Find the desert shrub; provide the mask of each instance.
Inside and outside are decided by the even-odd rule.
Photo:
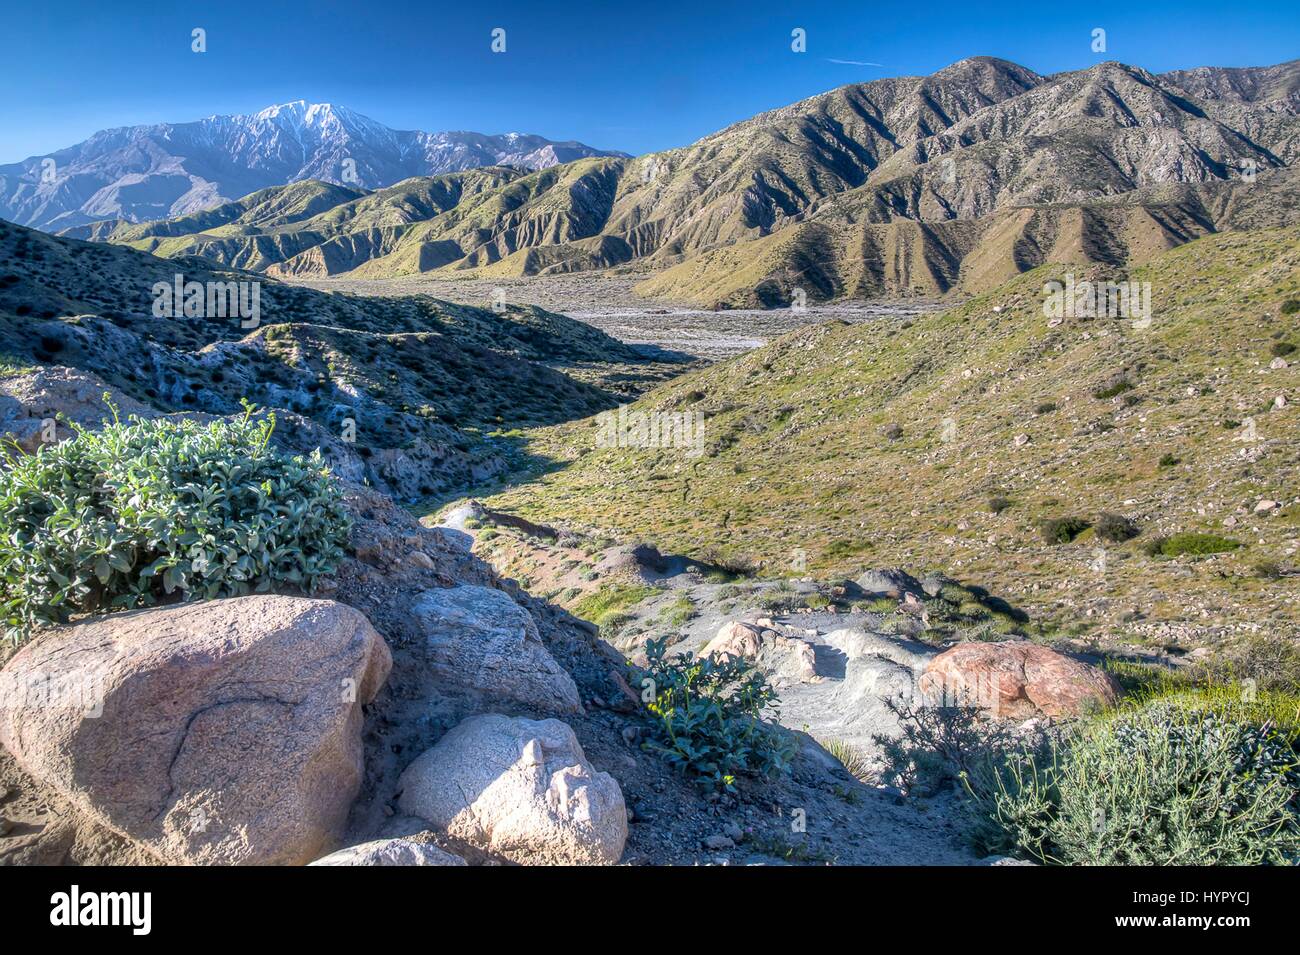
[[[1165,468],[1173,467],[1180,463],[1180,459],[1172,453],[1165,452],[1158,460],[1158,467]],[[1233,426],[1235,427],[1235,422]]]
[[[1057,410],[1057,405],[1053,402],[1045,402],[1038,404],[1035,408],[1035,413],[1038,415],[1048,414]]]
[[[1045,519],[1039,523],[1039,529],[1044,541],[1050,544],[1069,543],[1091,525],[1085,520],[1076,516],[1064,516],[1064,517]]]
[[[1174,557],[1187,555],[1200,556],[1232,551],[1240,547],[1241,543],[1233,539],[1211,534],[1191,532],[1185,532],[1154,539],[1147,544],[1146,551],[1152,556]]]
[[[1256,577],[1275,580],[1285,576],[1285,572],[1281,565],[1274,561],[1265,560],[1257,562],[1252,566],[1252,571]]]
[[[283,455],[269,445],[275,416],[253,421],[250,406],[242,418],[201,424],[193,421],[112,421],[97,432],[79,428],[72,439],[27,455],[11,450],[0,480],[0,607],[7,636],[18,642],[38,627],[67,621],[75,613],[149,606],[168,599],[185,600],[240,595],[286,585],[309,590],[338,563],[350,528],[339,488],[316,452],[310,458]]]
[[[1254,690],[1269,693],[1295,694],[1300,692],[1300,645],[1281,636],[1254,635],[1230,650],[1200,665],[1198,675],[1206,682],[1213,684],[1246,683]],[[1300,723],[1300,700],[1295,708],[1294,720]]]
[[[989,789],[968,788],[987,812],[985,827],[976,831],[976,840],[992,851],[1017,850],[1041,861],[1058,864],[1196,865],[1219,864],[1294,864],[1300,857],[1300,817],[1296,801],[1300,780],[1295,736],[1229,708],[1205,709],[1161,700],[1094,720],[1068,736],[1036,752],[1024,751],[993,771]]]
[[[689,595],[683,593],[678,595],[661,614],[664,623],[671,627],[680,627],[698,614],[693,601]]]
[[[763,673],[744,660],[727,654],[698,658],[688,653],[667,655],[667,640],[647,640],[645,650],[651,698],[645,706],[654,719],[652,737],[643,746],[709,791],[732,791],[739,775],[774,776],[787,771],[795,749],[782,730],[764,721],[764,715],[774,716],[779,699]]]
[[[1093,397],[1100,400],[1111,398],[1131,389],[1133,385],[1126,375],[1114,375],[1092,391]]]
[[[989,512],[993,514],[998,514],[1012,506],[1013,502],[1007,497],[1000,495],[994,495],[988,498],[987,504]]]
[[[1093,526],[1094,532],[1100,539],[1112,543],[1121,543],[1135,537],[1140,532],[1134,522],[1123,516],[1111,513],[1101,513],[1097,518]]]
[[[901,425],[897,423],[889,423],[884,426],[881,432],[884,437],[891,441],[900,439],[903,435],[903,429]]]
[[[822,744],[827,753],[833,757],[851,775],[860,781],[865,782],[869,781],[871,777],[869,761],[858,749],[843,740],[833,739],[826,741]]]
[[[603,629],[615,630],[628,619],[628,610],[659,592],[656,588],[641,584],[607,584],[577,602],[571,611],[574,615],[587,620]]]
[[[942,701],[942,705],[935,705],[935,700],[885,699],[886,706],[897,718],[902,731],[899,737],[878,734],[873,737],[883,760],[882,779],[910,794],[932,795],[965,776],[983,777],[989,773],[987,766],[1001,764],[1004,753],[1012,750],[1013,740],[1006,724],[982,718],[980,708],[962,699]]]

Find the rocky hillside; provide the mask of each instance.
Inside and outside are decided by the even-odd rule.
[[[633,158],[590,159],[462,192],[452,208],[420,200],[429,189],[448,195],[447,183],[416,180],[374,199],[338,196],[337,211],[306,220],[244,221],[241,207],[221,212],[215,235],[206,226],[160,223],[138,228],[99,223],[90,234],[174,254],[200,254],[292,275],[406,276],[428,273],[515,276],[617,267],[657,272],[639,288],[643,293],[721,306],[786,305],[800,288],[810,299],[982,291],[1045,261],[1140,263],[1149,255],[1215,231],[1290,225],[1297,216],[1297,180],[1290,168],[1300,156],[1300,121],[1295,92],[1300,63],[1244,70],[1203,70],[1159,75],[1115,62],[1048,77],[996,58],[976,57],[925,77],[895,78],[848,86],[754,117],[680,149]],[[353,212],[376,203],[394,207],[376,218]]]
[[[304,427],[303,447],[324,444],[341,473],[384,489],[405,500],[430,496],[503,469],[511,440],[492,435],[523,426],[558,422],[611,406],[679,369],[675,365],[649,362],[640,353],[583,324],[534,307],[503,306],[501,311],[454,305],[425,297],[381,299],[315,292],[240,271],[214,270],[206,259],[165,260],[130,249],[57,237],[0,222],[0,322],[4,363],[11,371],[65,365],[113,387],[153,412],[196,411],[222,416],[239,411],[241,400],[296,414]],[[257,282],[258,318],[201,310],[196,316],[158,315],[156,284],[172,288],[179,273],[186,282]],[[103,411],[91,387],[88,406],[71,410],[93,423]]]
[[[937,569],[986,588],[1027,611],[1037,630],[1098,640],[1183,646],[1233,640],[1244,632],[1300,634],[1300,503],[1295,496],[1296,351],[1300,340],[1300,234],[1293,230],[1208,236],[1154,256],[1131,271],[1079,270],[1075,280],[1124,278],[1151,286],[1151,321],[1045,317],[1043,285],[1066,270],[1045,265],[947,311],[898,321],[813,326],[655,389],[628,409],[703,415],[702,453],[599,441],[602,418],[530,432],[528,448],[548,465],[531,480],[486,500],[489,506],[555,525],[603,530],[625,540],[643,539],[698,560],[782,577],[802,569],[823,579],[871,565]]]
[[[513,133],[491,136],[473,132],[427,132],[395,130],[342,106],[299,101],[269,107],[250,115],[213,116],[190,123],[168,123],[103,130],[80,144],[0,167],[0,218],[52,231],[107,218],[138,222],[202,211],[267,187],[311,179],[362,190],[383,187],[413,176],[438,174],[495,165],[540,169],[588,156],[624,154],[599,150],[577,142],[555,142],[536,135]]]

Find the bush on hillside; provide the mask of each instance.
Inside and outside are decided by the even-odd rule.
[[[1039,529],[1044,541],[1050,544],[1056,544],[1069,543],[1091,525],[1085,520],[1076,516],[1066,516],[1057,518],[1046,519],[1040,522]]]
[[[1168,536],[1155,538],[1148,542],[1145,549],[1150,556],[1176,557],[1181,556],[1202,556],[1233,551],[1241,546],[1239,541],[1213,534],[1189,532],[1184,532]]]
[[[24,640],[34,628],[68,621],[74,613],[111,611],[153,605],[166,600],[212,599],[287,586],[308,590],[340,560],[350,526],[339,489],[316,452],[310,458],[284,455],[269,446],[275,417],[253,421],[250,406],[242,418],[229,422],[116,420],[96,432],[79,428],[72,439],[27,455],[12,450],[0,474],[0,600],[5,632],[14,642]]]
[[[1113,513],[1101,513],[1097,518],[1093,526],[1095,534],[1101,539],[1110,543],[1121,543],[1137,536],[1139,530],[1135,523],[1127,518]]]
[[[1220,865],[1293,864],[1300,859],[1299,757],[1294,733],[1280,731],[1271,722],[1252,719],[1245,708],[1204,708],[1158,699],[1142,707],[1099,718],[1037,752],[1026,750],[982,778],[968,774],[969,790],[986,814],[975,838],[987,851],[1018,851],[1046,863],[1093,865]]]
[[[645,648],[648,666],[643,685],[652,691],[645,706],[655,719],[652,737],[643,747],[656,754],[704,788],[715,792],[732,791],[739,775],[773,776],[786,771],[795,752],[782,730],[765,722],[764,715],[774,715],[778,697],[763,673],[744,660],[727,654],[700,658],[684,653],[667,656],[667,639],[647,641]]]

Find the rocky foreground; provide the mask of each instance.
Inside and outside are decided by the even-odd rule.
[[[972,863],[978,860],[956,841],[942,799],[920,801],[854,777],[807,732],[791,729],[798,750],[788,775],[770,781],[744,779],[734,794],[705,793],[641,746],[648,719],[636,687],[639,671],[589,623],[527,592],[472,552],[470,535],[453,527],[425,527],[382,494],[353,485],[345,498],[353,523],[345,560],[314,594],[266,593],[92,617],[44,630],[9,656],[0,676],[0,861],[10,864],[57,863],[287,864],[360,865],[761,863]],[[751,658],[776,673],[795,649],[809,685],[827,683],[812,644],[786,644],[782,625],[754,626],[728,620],[708,651]],[[1003,658],[993,646],[966,674],[1009,666],[1019,674],[1016,717],[1052,710],[1038,690],[1060,679],[1062,665],[1079,667],[1085,689],[1092,670],[1040,648]],[[11,378],[4,431],[20,439],[38,409]],[[868,651],[850,659],[879,661],[890,640],[863,631],[852,637]],[[916,677],[943,678],[930,652]],[[46,376],[43,400],[65,380]],[[75,411],[77,391],[54,397]],[[871,707],[862,695],[845,706]]]

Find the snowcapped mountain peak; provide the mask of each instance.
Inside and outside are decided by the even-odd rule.
[[[538,169],[586,156],[625,156],[576,143],[556,143],[538,136],[513,132],[495,137],[474,132],[426,132],[397,130],[338,104],[297,99],[239,115],[213,115],[194,122],[127,127],[98,133],[78,145],[0,167],[0,218],[52,231],[109,218],[138,222],[171,217],[210,208],[268,187],[312,178],[365,189],[380,188],[408,178],[501,164]],[[56,161],[53,181],[46,172],[48,157]]]

